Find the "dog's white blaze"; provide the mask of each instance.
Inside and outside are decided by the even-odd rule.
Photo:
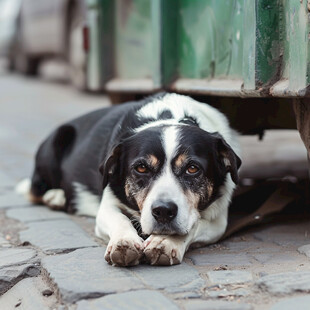
[[[160,98],[142,107],[137,113],[137,117],[148,118],[152,118],[157,119],[162,112],[166,110],[170,111],[172,114],[174,119],[179,120],[183,118],[189,111],[188,106],[184,105],[183,103],[185,96],[174,94],[167,94],[162,98]]]
[[[162,138],[162,142],[164,149],[166,157],[167,168],[170,168],[170,164],[173,158],[176,154],[178,146],[179,146],[178,130],[175,126],[171,126],[166,128],[163,132]]]
[[[196,119],[201,129],[210,132],[217,132],[222,135],[226,142],[232,147],[236,154],[240,156],[239,147],[237,140],[237,135],[230,127],[227,118],[218,110],[206,104],[197,101],[187,96],[176,94],[166,94],[165,96],[147,104],[137,111],[136,115],[140,118],[152,118],[156,120],[154,121],[143,125],[135,130],[137,132],[150,127],[164,125],[173,125],[178,124],[185,117],[191,116]],[[158,120],[159,115],[166,110],[170,111],[173,117],[172,119],[164,120]]]
[[[168,119],[166,120],[158,120],[153,122],[147,123],[139,127],[134,130],[135,132],[139,132],[143,130],[147,129],[151,127],[160,126],[165,126],[180,125],[189,126],[186,124],[180,124],[178,120],[174,119]]]
[[[178,181],[172,172],[171,165],[172,160],[176,154],[179,144],[178,130],[177,127],[172,126],[167,128],[163,131],[162,142],[166,157],[166,162],[162,174],[154,183],[150,191],[145,200],[141,215],[141,224],[143,232],[147,234],[152,234],[155,223],[151,208],[153,203],[158,200],[173,201],[178,207],[178,212],[174,222],[175,226],[184,234],[190,230],[198,218],[198,213],[188,205],[186,197]]]

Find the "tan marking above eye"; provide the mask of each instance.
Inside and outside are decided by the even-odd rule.
[[[158,165],[159,161],[154,155],[149,155],[148,158],[151,165],[151,166],[156,167]]]
[[[187,155],[185,154],[180,154],[177,158],[175,162],[175,165],[180,168],[181,167],[182,167],[187,158]]]
[[[148,168],[143,164],[138,165],[136,168],[135,168],[137,172],[141,173],[145,173],[148,172]]]
[[[199,170],[199,168],[198,167],[194,165],[190,165],[187,169],[186,172],[189,174],[194,174],[198,172]]]

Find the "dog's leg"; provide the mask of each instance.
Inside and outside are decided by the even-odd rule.
[[[143,254],[143,240],[138,235],[130,220],[126,215],[122,214],[120,207],[122,203],[114,196],[109,187],[106,187],[101,201],[100,206],[96,220],[96,235],[103,239],[109,239],[109,240],[105,256],[106,261],[111,264],[117,266],[131,266],[139,264],[140,259]]]
[[[182,262],[184,254],[191,244],[198,244],[200,246],[216,242],[224,234],[227,224],[227,211],[226,214],[221,214],[215,220],[200,219],[197,223],[187,235],[183,236],[157,235],[151,235],[144,243],[144,252],[147,262],[153,265],[170,265],[179,264]]]

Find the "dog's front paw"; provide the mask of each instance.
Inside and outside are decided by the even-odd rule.
[[[181,245],[179,240],[176,237],[160,235],[156,236],[157,235],[151,235],[144,243],[144,248],[145,246],[144,252],[146,260],[149,264],[154,265],[175,265],[181,263],[184,255],[184,252]]]
[[[131,266],[138,265],[143,254],[143,240],[138,236],[134,237],[128,238],[111,239],[109,242],[105,255],[105,260],[110,264],[114,266]]]

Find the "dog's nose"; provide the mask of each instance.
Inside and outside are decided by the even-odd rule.
[[[168,223],[172,221],[176,216],[178,211],[178,208],[176,204],[172,202],[167,202],[157,201],[159,202],[155,202],[152,206],[152,214],[156,220],[160,223]]]

